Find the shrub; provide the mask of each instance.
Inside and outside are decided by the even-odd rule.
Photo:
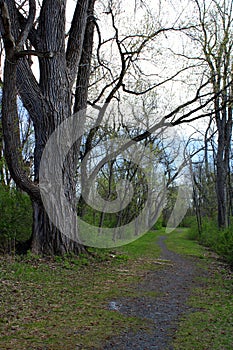
[[[182,221],[180,225],[181,227],[190,228],[194,227],[196,224],[196,217],[193,215],[186,215]]]
[[[221,230],[218,229],[217,223],[214,219],[204,218],[202,220],[202,228],[201,233],[198,232],[197,223],[193,223],[190,228],[189,235],[189,239],[196,239],[203,245],[208,247],[225,259],[229,264],[233,266],[233,226],[231,226],[227,229]]]
[[[5,252],[11,250],[16,242],[23,242],[30,238],[31,233],[32,223],[32,212],[31,203],[29,197],[24,193],[20,192],[14,188],[10,188],[6,186],[0,185],[0,242],[1,250]]]
[[[153,226],[153,229],[156,230],[161,230],[163,226],[163,216],[161,215]]]

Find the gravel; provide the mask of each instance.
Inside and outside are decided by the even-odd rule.
[[[149,327],[143,328],[139,331],[135,332],[126,330],[124,333],[117,337],[108,341],[102,348],[104,350],[154,350],[172,350],[172,340],[175,335],[178,323],[181,316],[194,311],[186,302],[191,293],[192,289],[200,285],[196,278],[205,274],[204,270],[197,267],[197,259],[185,257],[170,251],[166,248],[165,241],[166,237],[160,236],[158,243],[162,250],[161,259],[169,260],[169,264],[165,263],[165,267],[159,270],[152,271],[148,273],[143,282],[136,287],[140,292],[140,297],[136,298],[125,298],[121,300],[112,301],[109,306],[111,309],[126,315],[140,317]],[[150,292],[158,292],[157,296],[153,297],[149,296],[142,296],[144,290],[146,295]]]

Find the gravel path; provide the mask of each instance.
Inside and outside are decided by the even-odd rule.
[[[158,350],[173,349],[171,343],[176,331],[177,323],[183,313],[188,313],[193,311],[186,303],[192,289],[200,285],[196,280],[196,276],[204,276],[205,272],[201,269],[197,267],[197,260],[181,256],[168,250],[164,242],[167,237],[160,237],[158,243],[162,250],[161,259],[169,260],[169,264],[164,268],[149,273],[143,282],[137,287],[141,292],[145,291],[145,295],[149,292],[157,292],[160,294],[156,297],[144,297],[124,299],[119,301],[110,303],[110,307],[126,315],[140,317],[149,324],[149,331],[142,330],[137,332],[136,334],[127,332],[109,341],[103,348],[103,350],[151,350],[155,349]]]

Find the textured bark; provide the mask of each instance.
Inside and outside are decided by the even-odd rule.
[[[218,205],[218,224],[219,228],[227,228],[229,225],[230,208],[229,187],[228,177],[230,176],[230,171],[229,167],[230,159],[231,137],[232,133],[232,112],[231,108],[227,109],[227,108],[222,111],[222,117],[217,112],[216,119],[218,131],[218,145],[216,161],[216,169],[217,167],[216,176],[216,189]]]
[[[34,9],[34,1],[30,0],[30,9],[28,19],[19,13],[13,0],[0,1],[1,8],[7,9],[9,14],[8,19],[1,16],[1,31],[4,38],[6,57],[4,68],[3,113],[3,130],[6,143],[5,152],[8,165],[13,178],[17,185],[31,196],[33,207],[33,222],[32,249],[35,253],[52,255],[70,253],[68,252],[78,253],[85,250],[83,246],[62,234],[50,221],[41,201],[39,189],[39,174],[40,162],[44,148],[50,136],[57,126],[72,114],[72,90],[76,75],[83,86],[76,90],[76,96],[75,111],[86,106],[93,37],[93,14],[94,0],[83,0],[77,2],[67,47],[65,43],[66,38],[65,21],[66,0],[43,0],[37,28],[33,26]],[[35,135],[34,170],[34,183],[30,181],[23,167],[20,145],[16,97],[18,92],[21,97],[24,105],[27,109],[33,122]],[[74,177],[76,166],[75,152],[71,150],[64,164],[64,191],[73,204],[75,199],[75,181]],[[24,50],[26,40],[29,40],[39,60],[40,79],[38,84],[33,74],[27,58],[27,54]],[[79,65],[81,61],[85,62],[85,66]]]
[[[33,204],[33,227],[32,244],[31,246],[32,250],[35,254],[50,255],[62,255],[70,253],[75,254],[83,253],[86,251],[84,246],[72,240],[68,237],[64,236],[51,222],[42,204],[35,201]]]
[[[10,17],[11,13],[10,8],[11,10],[12,1],[7,2],[1,1],[0,5],[2,13],[1,16],[1,29],[4,42],[6,59],[4,65],[4,80],[2,102],[2,125],[5,149],[5,157],[12,177],[19,187],[30,194],[32,198],[40,199],[39,187],[32,183],[28,176],[27,171],[24,169],[21,151],[21,147],[17,106],[17,89],[16,85],[17,67],[17,62],[16,53],[20,47],[17,44],[17,36],[14,37],[12,33],[12,29]],[[22,45],[22,38],[24,35],[22,31],[22,36],[19,37],[19,44]],[[27,31],[29,28],[27,25]]]
[[[0,118],[0,183],[1,185],[5,185],[4,167],[4,163],[3,148],[3,137],[2,122],[2,118]]]
[[[5,147],[5,157],[10,171],[13,178],[16,183],[22,189],[30,194],[32,198],[40,198],[39,188],[29,180],[26,169],[24,169],[22,156],[21,151],[21,147],[19,127],[19,123],[17,111],[17,92],[15,83],[16,81],[16,62],[13,56],[9,51],[7,55],[7,62],[5,62],[4,73],[4,80],[5,82],[3,90],[2,105],[2,123]],[[11,79],[7,78],[11,76]]]

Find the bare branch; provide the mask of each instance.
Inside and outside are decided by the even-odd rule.
[[[20,51],[17,51],[15,55],[20,58],[21,57],[30,56],[28,55],[35,56],[42,58],[53,58],[56,53],[51,51],[44,52],[40,51],[32,50],[24,50]]]
[[[82,51],[77,78],[76,83],[75,98],[73,111],[76,113],[81,110],[85,109],[87,105],[88,90],[89,86],[89,81],[91,68],[91,64],[93,45],[93,40],[95,23],[91,17],[87,18],[87,23],[85,31],[84,40]],[[89,11],[91,10],[89,7]]]
[[[28,38],[30,42],[35,49],[38,49],[38,44],[40,40],[39,35],[38,37],[37,30],[36,31],[35,26],[33,26],[30,31],[28,35]],[[18,20],[21,27],[22,28],[24,28],[26,26],[27,20],[21,13],[17,8]]]
[[[81,0],[77,2],[71,26],[69,33],[66,55],[67,65],[69,72],[71,83],[73,84],[74,80],[75,80],[80,60],[81,60],[82,51],[85,32],[87,23],[87,19],[90,13],[93,18],[93,9],[95,0]]]
[[[34,18],[35,20],[36,8],[36,4],[35,0],[29,0],[29,13],[28,17],[27,22],[24,29],[23,29],[17,42],[17,51],[22,50],[23,47],[33,26]]]
[[[134,91],[130,90],[125,87],[125,84],[122,85],[122,88],[124,92],[138,96],[143,95],[145,95],[147,93],[172,80],[182,73],[183,72],[189,69],[196,67],[196,65],[191,65],[193,66],[190,66],[183,68],[170,77],[164,80],[159,83],[153,85],[149,87],[149,88],[142,91]]]
[[[2,35],[2,36],[4,40],[4,44],[6,47],[7,48],[15,48],[15,40],[12,34],[12,30],[10,18],[9,14],[8,7],[5,1],[1,0],[0,3],[1,17],[1,21],[2,29],[1,27]]]
[[[6,57],[4,65],[4,80],[2,102],[2,123],[5,146],[5,150],[4,151],[8,166],[11,173],[12,177],[17,184],[33,198],[40,199],[40,192],[38,186],[29,179],[29,175],[24,167],[22,155],[21,150],[21,144],[19,128],[19,123],[17,107],[17,90],[16,86],[17,66],[17,62],[14,56],[11,56],[11,48],[10,50],[6,48]],[[8,55],[10,55],[10,59],[8,59]]]

